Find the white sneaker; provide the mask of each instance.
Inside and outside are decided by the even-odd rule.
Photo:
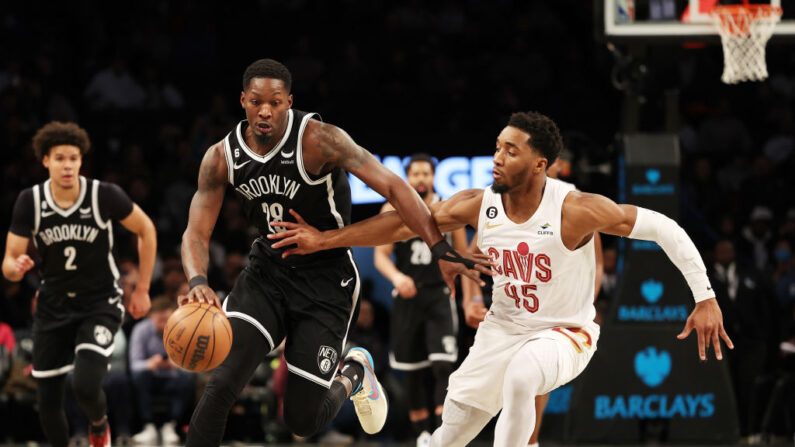
[[[368,351],[359,347],[351,349],[346,356],[345,360],[352,360],[358,362],[363,366],[365,373],[360,386],[358,390],[354,391],[350,399],[353,401],[357,416],[364,431],[369,434],[374,434],[379,432],[383,427],[385,423],[388,411],[388,403],[386,394],[375,376],[372,357]]]
[[[141,432],[133,436],[132,439],[135,444],[153,445],[158,443],[158,432],[154,424],[148,423]]]
[[[427,431],[423,431],[417,439],[416,447],[429,447],[431,443],[432,435]]]
[[[166,423],[162,426],[160,431],[162,443],[165,445],[174,445],[179,444],[180,438],[175,429],[176,423],[172,421]]]

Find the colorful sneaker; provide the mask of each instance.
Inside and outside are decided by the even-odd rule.
[[[106,423],[106,428],[104,434],[100,435],[95,435],[90,426],[88,433],[89,445],[92,447],[111,447],[111,436],[109,424]]]
[[[364,431],[369,434],[374,434],[379,432],[383,427],[385,423],[388,411],[388,403],[386,394],[376,377],[374,373],[374,363],[372,357],[368,351],[359,347],[350,349],[346,356],[345,361],[351,360],[355,361],[363,366],[365,373],[360,386],[350,397],[354,404],[357,416]]]

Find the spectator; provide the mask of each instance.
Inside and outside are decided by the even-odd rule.
[[[773,236],[770,228],[770,224],[773,218],[773,214],[769,208],[762,206],[756,206],[752,211],[750,217],[750,224],[742,230],[741,241],[744,253],[752,262],[753,267],[759,272],[763,272],[768,266],[770,255],[770,246]]]
[[[111,66],[95,74],[90,81],[84,95],[94,110],[121,109],[137,109],[142,107],[145,97],[145,91],[128,71],[126,61],[121,57],[116,57]]]
[[[194,382],[194,375],[178,368],[167,356],[163,342],[163,334],[167,320],[176,308],[176,301],[164,296],[160,296],[152,300],[152,307],[148,318],[140,322],[133,328],[130,344],[130,367],[138,404],[139,414],[144,425],[143,431],[133,436],[134,442],[141,444],[151,444],[157,442],[158,433],[154,423],[154,401],[161,397],[167,398],[170,405],[169,414],[169,421],[162,425],[160,433],[162,444],[177,444],[180,438],[176,432],[176,424],[183,414],[186,396],[190,395]]]
[[[768,296],[762,284],[753,273],[747,271],[735,261],[734,247],[731,241],[721,240],[715,246],[715,263],[707,270],[724,318],[724,327],[735,346],[734,350],[728,352],[729,367],[736,396],[739,415],[741,436],[747,436],[751,433],[749,409],[752,398],[754,382],[765,370],[766,354],[766,345],[769,335],[766,329],[770,327],[773,316]]]

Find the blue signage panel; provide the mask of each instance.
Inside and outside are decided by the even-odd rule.
[[[448,198],[456,193],[466,189],[475,188],[485,188],[492,183],[493,156],[478,156],[476,157],[450,157],[438,161],[435,172],[435,180],[434,187],[437,193],[444,199]],[[351,188],[352,205],[384,202],[385,199],[353,175],[349,173],[349,181]],[[374,156],[390,170],[405,180],[405,172],[404,167],[410,157],[386,156],[381,159],[378,155]]]
[[[603,328],[594,358],[580,379],[575,382],[571,399],[573,403],[568,414],[566,440],[574,442],[640,442],[652,440],[674,442],[733,442],[739,437],[734,399],[725,366],[713,359],[703,362],[698,361],[696,337],[683,341],[676,340],[677,327],[624,327]],[[653,296],[657,294],[657,286],[649,287]]]

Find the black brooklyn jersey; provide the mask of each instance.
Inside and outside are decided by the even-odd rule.
[[[443,284],[444,282],[437,262],[434,261],[430,249],[421,238],[417,237],[409,240],[394,243],[395,264],[398,270],[407,276],[411,277],[417,287],[424,287]],[[449,233],[444,235],[449,244],[451,238]],[[432,203],[439,201],[439,196],[434,196]]]
[[[293,209],[301,215],[306,222],[322,231],[339,228],[349,224],[351,206],[350,189],[345,171],[339,168],[319,177],[306,172],[303,165],[302,137],[307,124],[316,114],[290,109],[288,113],[288,123],[282,140],[265,155],[259,155],[247,146],[243,136],[248,123],[244,119],[224,139],[225,154],[228,167],[228,181],[242,200],[245,213],[250,222],[256,226],[260,235],[252,249],[255,254],[262,254],[281,260],[281,251],[270,248],[273,242],[264,236],[283,230],[269,224],[279,220],[296,222],[288,210]],[[344,255],[345,249],[337,249],[303,256],[290,256],[285,262],[292,265],[300,264],[330,257]]]
[[[79,178],[80,190],[79,197],[69,209],[62,209],[54,202],[50,189],[50,180],[22,191],[15,206],[10,231],[20,236],[31,238],[38,251],[41,259],[38,265],[42,278],[40,289],[42,296],[55,295],[77,298],[120,295],[122,291],[118,282],[119,274],[112,252],[113,244],[112,218],[118,220],[127,217],[132,210],[132,201],[115,185],[81,177]]]

